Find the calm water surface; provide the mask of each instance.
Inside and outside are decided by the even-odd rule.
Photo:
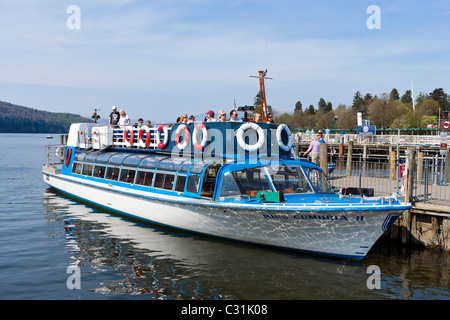
[[[45,145],[60,142],[57,134],[53,140],[46,139],[47,135],[19,134],[0,134],[0,253],[0,267],[1,299],[188,299],[222,300],[227,299],[274,299],[450,299],[450,255],[431,250],[409,251],[378,243],[363,262],[331,259],[273,250],[187,234],[148,225],[116,216],[57,194],[42,181],[41,168],[46,159]],[[368,289],[367,267],[377,265],[381,271],[381,289]],[[67,283],[73,267],[79,268],[81,289],[69,289]]]

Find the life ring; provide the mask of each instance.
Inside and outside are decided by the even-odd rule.
[[[66,167],[68,167],[70,163],[72,151],[72,148],[67,148],[66,154],[64,159],[64,163]]]
[[[54,152],[55,157],[62,162],[63,162],[64,158],[64,151],[62,149],[62,145],[61,147],[57,147]]]
[[[195,126],[192,136],[192,141],[195,149],[200,150],[202,150],[205,146],[207,142],[208,138],[208,133],[207,129],[203,123],[200,123]],[[203,135],[201,143],[199,144],[197,140],[197,136],[199,131],[199,129],[201,129]]]
[[[186,125],[183,124],[179,126],[178,127],[175,133],[175,140],[176,144],[180,150],[184,150],[188,145],[189,141],[189,135],[190,137],[189,131]],[[184,135],[183,142],[180,143],[180,137],[183,133],[184,131]]]
[[[406,144],[406,143],[405,139],[400,139],[399,143],[402,144]]]
[[[238,128],[236,136],[238,144],[239,144],[242,149],[249,151],[255,151],[262,147],[262,146],[265,142],[265,138],[264,133],[261,127],[258,125],[252,122],[247,122]],[[258,142],[253,145],[249,145],[245,143],[244,138],[244,132],[249,128],[254,130],[257,132],[258,136]]]
[[[443,127],[446,129],[448,129],[450,126],[450,122],[448,121],[446,121],[443,123]]]
[[[277,141],[281,149],[285,151],[290,151],[291,148],[293,144],[292,134],[289,128],[286,124],[282,124],[277,127],[276,135]],[[284,144],[281,138],[282,131],[284,131],[287,133],[288,137],[288,143],[286,144]]]
[[[128,126],[124,129],[124,133],[123,138],[124,142],[127,147],[131,147],[133,145],[134,139],[134,131],[132,126]],[[130,132],[130,140],[128,140],[128,132]]]
[[[169,137],[168,130],[168,128],[164,125],[160,125],[157,130],[156,137],[156,142],[158,146],[158,148],[163,149],[167,146]],[[162,143],[161,140],[161,131],[163,131],[164,135],[164,139]]]
[[[146,125],[144,125],[139,128],[138,138],[139,144],[139,145],[144,148],[149,146],[151,138],[150,128]],[[146,141],[144,143],[143,138],[143,132],[145,131],[147,135]]]

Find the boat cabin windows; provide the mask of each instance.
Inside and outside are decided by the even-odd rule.
[[[158,188],[168,190],[172,190],[173,188],[175,177],[175,175],[173,174],[161,173],[156,173],[155,177],[154,188]]]
[[[198,176],[189,176],[186,188],[186,192],[193,193],[197,194],[199,191],[200,181],[200,177]]]
[[[246,195],[250,197],[255,197],[258,192],[265,191],[272,191],[270,184],[262,168],[260,167],[244,169],[243,170],[225,173],[223,177],[219,197],[235,197],[241,195]]]
[[[116,181],[118,180],[120,169],[120,167],[112,167],[112,166],[107,168],[105,176],[105,179]]]
[[[139,170],[137,174],[136,183],[136,184],[146,186],[152,187],[153,180],[154,172],[150,171],[143,171]]]
[[[303,170],[304,170],[306,175],[310,181],[315,192],[318,193],[334,193],[333,189],[326,178],[324,173],[321,171],[315,168],[304,167]]]
[[[77,152],[75,156],[72,172],[78,174],[114,181],[181,193],[190,196],[212,198],[214,194],[218,172],[224,161],[185,159],[173,159],[169,156],[153,155],[144,154],[116,153],[107,152],[103,153],[93,152]],[[248,180],[246,184],[252,184]]]
[[[183,192],[185,188],[186,181],[186,177],[187,176],[178,174],[175,186],[175,191],[178,192]]]
[[[72,173],[79,174],[81,174],[82,167],[83,163],[75,162],[74,161],[72,169]]]
[[[91,176],[92,174],[93,169],[94,165],[89,163],[85,163],[83,167],[82,174],[87,176]]]
[[[267,167],[274,185],[277,191],[282,191],[286,194],[287,193],[305,193],[313,191],[300,166],[289,166],[283,165],[278,168],[278,170]]]
[[[93,177],[101,178],[105,178],[104,177],[106,171],[106,167],[101,165],[95,165],[93,173]]]
[[[127,168],[122,168],[120,175],[119,181],[120,181],[133,184],[134,182],[136,170]]]

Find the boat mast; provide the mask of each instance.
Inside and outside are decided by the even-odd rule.
[[[267,123],[267,116],[268,111],[267,108],[265,90],[264,79],[273,79],[271,78],[266,77],[267,72],[267,68],[265,71],[259,71],[259,76],[249,76],[255,78],[259,78],[260,84],[260,95],[261,107],[262,121]]]

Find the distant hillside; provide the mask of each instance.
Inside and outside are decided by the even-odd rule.
[[[38,110],[31,108],[16,105],[6,102],[0,101],[0,133],[68,133],[71,124],[75,122],[92,122],[92,120],[81,116],[69,113],[57,113]]]

